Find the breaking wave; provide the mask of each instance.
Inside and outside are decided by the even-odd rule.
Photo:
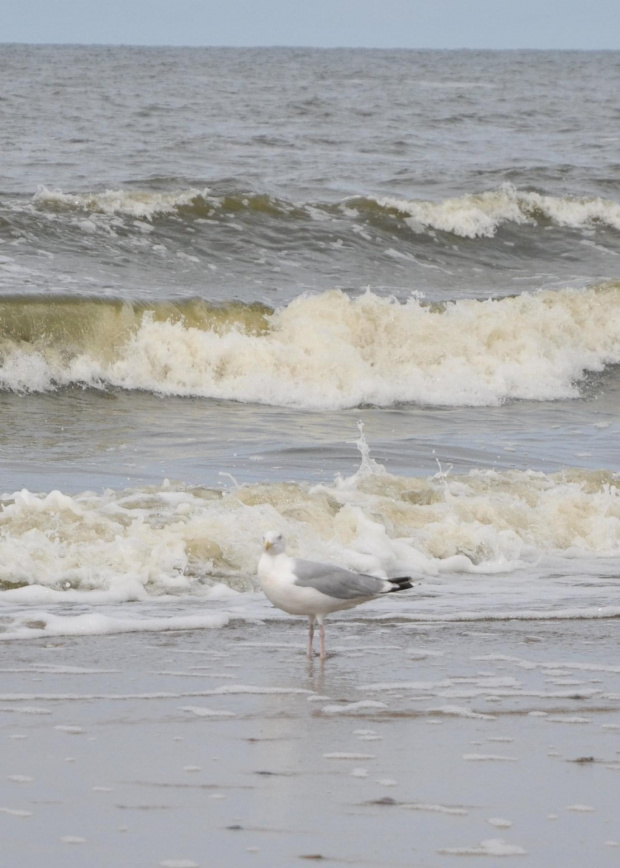
[[[139,600],[167,594],[202,594],[219,581],[238,591],[256,590],[255,568],[264,531],[277,527],[286,534],[291,551],[319,560],[334,561],[353,569],[385,575],[399,572],[428,577],[452,574],[496,575],[511,572],[554,556],[564,562],[617,557],[620,552],[620,489],[618,475],[607,471],[568,471],[551,475],[530,471],[473,471],[460,477],[439,473],[431,477],[397,477],[370,458],[363,434],[358,444],[362,454],[361,466],[353,476],[314,486],[306,483],[254,483],[225,491],[163,482],[163,486],[69,496],[59,491],[37,494],[25,490],[0,497],[0,582],[4,601],[78,600],[83,593],[100,602]]]
[[[354,196],[341,202],[290,202],[270,195],[205,187],[192,187],[175,191],[115,190],[81,193],[69,193],[40,187],[32,200],[36,208],[43,211],[77,213],[87,217],[117,216],[149,221],[168,216],[199,219],[238,214],[300,219],[325,220],[332,218],[375,221],[384,218],[403,221],[415,234],[434,230],[468,238],[493,237],[503,225],[549,225],[576,230],[590,229],[598,226],[620,231],[620,203],[610,199],[573,195],[555,196],[519,189],[509,183],[496,189],[435,201],[389,197]]]
[[[59,212],[83,212],[95,215],[120,215],[149,221],[168,215],[173,215],[198,218],[211,217],[221,212],[227,213],[250,212],[277,215],[293,214],[297,210],[294,205],[265,194],[245,194],[231,191],[220,194],[208,188],[190,188],[174,191],[125,190],[107,190],[98,192],[70,193],[39,187],[32,201],[38,208]]]
[[[467,238],[493,237],[504,224],[552,225],[572,229],[588,229],[598,226],[606,227],[620,231],[620,203],[599,197],[569,196],[558,197],[520,190],[511,185],[504,185],[498,189],[435,202],[382,197],[375,200],[365,200],[366,207],[373,207],[373,201],[381,209],[401,217],[414,232],[436,230]]]
[[[87,298],[4,298],[0,300],[0,388],[21,392],[45,392],[72,385],[150,391],[162,395],[191,396],[312,409],[331,409],[411,403],[440,406],[494,406],[510,399],[546,400],[576,397],[583,376],[620,362],[620,283],[610,283],[586,289],[548,290],[488,301],[462,300],[431,306],[415,295],[404,303],[369,292],[354,298],[341,291],[300,296],[279,311],[260,304],[230,303],[218,306],[198,298],[180,302],[133,303]]]

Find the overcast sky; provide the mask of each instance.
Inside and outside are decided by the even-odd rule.
[[[427,48],[499,48],[620,49],[620,0],[0,0],[0,42],[166,45],[219,45],[242,46],[275,45],[331,47],[340,46]]]

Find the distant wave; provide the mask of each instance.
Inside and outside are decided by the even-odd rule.
[[[438,231],[472,239],[493,237],[501,227],[507,224],[522,225],[549,225],[576,230],[600,226],[620,231],[620,203],[609,199],[573,195],[553,196],[519,189],[509,183],[497,189],[436,201],[389,197],[354,196],[341,202],[291,202],[265,194],[239,192],[233,189],[226,191],[205,188],[190,188],[168,192],[155,191],[117,190],[83,193],[67,193],[40,187],[32,201],[37,208],[57,212],[77,212],[83,215],[119,216],[148,221],[172,215],[190,218],[213,218],[223,214],[240,214],[300,219],[357,218],[375,220],[383,218],[401,221],[415,233]]]
[[[578,396],[578,383],[588,373],[620,362],[620,282],[579,290],[543,291],[489,301],[461,300],[433,307],[414,296],[404,303],[368,292],[355,299],[337,290],[315,295],[302,295],[281,310],[237,303],[218,306],[199,299],[182,302],[133,304],[100,299],[0,298],[0,388],[22,392],[48,391],[70,385],[150,391],[163,395],[192,396],[313,409],[335,409],[365,405],[388,406],[405,402],[439,406],[496,405],[509,399],[564,399]]]
[[[501,226],[508,224],[548,224],[573,229],[585,229],[600,225],[620,231],[620,203],[598,197],[562,196],[558,197],[520,190],[507,183],[498,189],[435,202],[387,197],[359,200],[362,207],[367,209],[377,207],[400,216],[414,232],[422,232],[430,229],[449,233],[468,238],[493,237]]]
[[[219,194],[208,188],[189,188],[170,192],[139,190],[111,190],[83,193],[67,193],[40,186],[32,200],[37,207],[58,212],[81,212],[96,215],[120,215],[150,221],[166,215],[177,215],[197,218],[214,216],[219,213],[251,212],[282,216],[300,211],[298,206],[265,194],[241,193],[233,190]]]

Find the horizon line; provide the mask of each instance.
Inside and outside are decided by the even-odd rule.
[[[472,46],[448,47],[426,46],[391,46],[345,45],[323,46],[319,45],[256,44],[222,44],[154,43],[110,42],[51,42],[35,41],[29,42],[4,40],[0,40],[0,46],[30,47],[119,48],[213,49],[240,50],[245,49],[331,51],[355,50],[368,51],[469,52],[570,52],[574,53],[603,52],[609,53],[620,52],[620,48],[538,47],[494,47]]]

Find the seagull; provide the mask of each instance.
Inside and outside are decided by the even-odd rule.
[[[315,623],[319,624],[321,645],[320,656],[322,661],[326,659],[324,623],[325,616],[333,612],[351,608],[387,593],[413,588],[411,577],[400,577],[385,579],[359,573],[331,564],[293,558],[287,555],[284,535],[276,531],[270,531],[263,536],[264,550],[259,560],[257,572],[263,591],[272,604],[290,614],[307,616],[309,621],[308,657],[312,660]]]

